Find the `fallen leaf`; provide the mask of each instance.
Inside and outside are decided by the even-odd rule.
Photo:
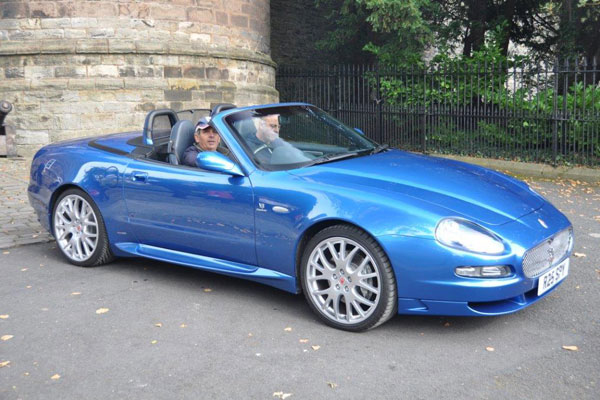
[[[10,254],[10,252],[8,251],[4,251],[3,254],[6,255]]]
[[[180,328],[185,328],[188,326],[186,324],[182,324],[181,323]]]
[[[248,333],[248,337],[253,337],[253,334],[252,333]]]
[[[160,327],[158,328],[162,327],[162,323],[157,323],[153,325],[156,327]]]
[[[24,272],[28,270],[28,268],[23,268],[22,267],[21,272]]]
[[[327,384],[330,388],[335,389],[338,385],[335,383],[331,382],[327,382]]]
[[[276,397],[281,399],[285,399],[293,395],[291,394],[293,393],[276,392],[274,392],[273,395],[273,397]]]
[[[32,287],[33,286],[29,285],[25,287],[28,289],[31,289]]]
[[[290,327],[286,327],[284,330],[284,331],[289,332],[293,331],[292,330],[292,328]]]
[[[5,314],[1,315],[0,314],[0,319],[8,319],[9,317],[9,315]]]
[[[577,351],[579,350],[577,346],[571,345],[563,345],[562,348],[566,350],[573,351]]]
[[[255,353],[256,356],[259,357],[263,354],[261,353]]]
[[[100,308],[96,310],[96,314],[103,314],[108,312],[110,310],[107,308]]]
[[[71,294],[72,296],[76,296],[81,295],[81,292],[72,292]]]
[[[13,338],[15,336],[11,335],[4,335],[0,337],[0,340],[5,341],[7,341]]]
[[[494,349],[496,348],[490,346],[486,347],[486,351],[490,352],[494,352],[496,350]]]
[[[153,340],[152,339],[151,344],[156,344],[157,342],[157,340]]]
[[[0,363],[0,368],[2,368],[8,366],[10,363],[10,361],[3,361],[1,362]]]
[[[309,340],[307,339],[299,339],[299,342],[302,343],[308,343]]]
[[[451,324],[448,322],[447,321],[444,325],[444,327],[449,327]]]
[[[582,253],[574,252],[573,255],[578,258],[586,257],[586,254]]]
[[[208,288],[205,288],[204,291],[205,292],[210,293],[208,292],[212,292],[212,289]]]
[[[22,375],[27,376],[31,375],[30,374],[29,372],[26,372]]]
[[[57,380],[61,378],[62,377],[58,374],[53,375],[50,379],[55,380]]]
[[[318,345],[314,345],[312,346],[311,346],[314,351],[316,351],[320,349],[320,346]]]

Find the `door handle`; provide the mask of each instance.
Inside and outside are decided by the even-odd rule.
[[[137,182],[145,183],[147,180],[148,174],[144,172],[133,172],[132,175],[132,181]]]

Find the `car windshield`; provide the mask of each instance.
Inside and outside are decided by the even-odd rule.
[[[232,129],[247,152],[259,167],[266,170],[284,170],[328,162],[370,154],[378,149],[378,145],[374,142],[355,130],[346,126],[342,123],[316,107],[299,105],[295,106],[272,107],[241,111],[228,116],[225,120]]]

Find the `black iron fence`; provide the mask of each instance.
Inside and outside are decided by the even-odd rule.
[[[393,69],[362,65],[338,65],[309,69],[281,66],[277,72],[276,86],[280,94],[280,101],[303,101],[317,105],[348,125],[362,129],[368,136],[379,142],[414,151],[445,153],[552,163],[569,163],[600,166],[600,70],[595,61],[571,60],[538,65],[519,63],[466,63],[450,62],[421,69]]]

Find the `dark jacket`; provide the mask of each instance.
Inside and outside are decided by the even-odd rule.
[[[196,159],[199,152],[204,151],[199,147],[195,144],[193,144],[186,148],[183,154],[183,159],[182,164],[189,166],[196,167]],[[222,154],[229,157],[230,152],[227,148],[219,147],[218,146],[217,151]]]

